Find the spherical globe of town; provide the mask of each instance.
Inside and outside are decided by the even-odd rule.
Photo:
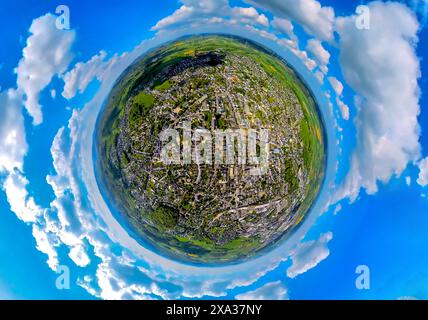
[[[138,238],[159,254],[185,262],[209,264],[234,263],[259,255],[288,237],[306,216],[319,192],[324,174],[325,159],[323,127],[314,98],[302,80],[286,62],[269,50],[248,40],[231,36],[205,35],[183,38],[153,50],[136,60],[118,79],[98,120],[96,145],[98,181],[106,199],[126,220]]]

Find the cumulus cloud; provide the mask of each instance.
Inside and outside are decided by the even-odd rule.
[[[328,77],[328,80],[337,96],[341,96],[343,92],[344,87],[343,85],[337,78],[333,77]]]
[[[291,253],[292,264],[286,271],[288,277],[293,278],[297,277],[298,275],[302,274],[318,265],[322,261],[326,259],[329,256],[330,252],[327,245],[329,241],[333,238],[333,234],[330,232],[321,235],[318,240],[314,240],[306,242],[300,243],[297,247],[295,251]]]
[[[72,157],[74,157],[75,127],[79,113],[74,110],[66,132],[64,127],[60,128],[55,137],[51,147],[51,152],[53,160],[53,164],[56,174],[46,176],[47,183],[52,187],[55,197],[48,209],[48,213],[44,215],[44,222],[41,229],[51,236],[55,243],[61,243],[67,245],[70,249],[69,256],[76,265],[83,267],[91,262],[86,252],[86,246],[84,240],[87,234],[82,223],[95,223],[81,205],[81,194],[72,173]],[[66,143],[67,140],[71,140],[71,144]]]
[[[264,285],[263,286],[252,291],[250,291],[240,294],[235,297],[238,300],[288,300],[288,293],[287,288],[282,285],[281,281],[274,281],[276,282],[271,282]]]
[[[48,14],[34,20],[29,30],[31,34],[28,38],[23,52],[23,56],[16,69],[18,89],[22,91],[25,95],[25,107],[33,119],[33,124],[37,125],[43,122],[43,116],[39,99],[39,94],[51,81],[54,75],[63,73],[66,69],[72,58],[70,49],[75,37],[74,31],[62,30],[57,29],[55,23],[55,16]]]
[[[317,78],[317,79],[321,85],[322,83],[323,85],[324,79],[324,73],[318,70],[318,72],[317,70],[314,74],[315,78]]]
[[[85,247],[81,245],[76,245],[71,248],[69,254],[70,259],[78,266],[80,267],[84,267],[88,265],[90,263],[90,259],[87,253],[86,252]]]
[[[236,8],[231,8],[231,13],[232,17],[236,17],[239,21],[246,23],[253,23],[266,27],[270,26],[269,25],[269,21],[267,17],[263,14],[259,14],[255,8],[251,7],[246,8],[240,7],[234,7]]]
[[[417,182],[420,186],[424,187],[428,185],[428,157],[425,158],[419,162],[418,166],[419,168],[419,175],[417,181]]]
[[[415,46],[417,39],[418,24],[412,12],[402,4],[389,2],[375,2],[369,4],[371,16],[371,25],[369,30],[358,30],[355,26],[355,17],[342,17],[337,19],[336,28],[340,36],[340,64],[345,80],[356,93],[355,103],[358,113],[355,120],[357,135],[357,145],[351,157],[350,169],[336,196],[336,200],[345,198],[356,199],[362,187],[369,194],[376,193],[378,180],[386,184],[392,176],[399,176],[410,161],[416,161],[420,155],[419,135],[420,131],[417,119],[419,112],[419,89],[417,81],[420,76],[419,61],[415,53]]]
[[[278,39],[278,38],[275,34],[268,32],[265,30],[261,30],[251,25],[246,25],[244,28],[249,31],[260,36],[260,37],[273,41],[277,41]]]
[[[28,149],[25,133],[24,121],[22,113],[22,96],[14,89],[10,89],[4,92],[0,92],[0,171],[3,175],[2,188],[4,191],[11,210],[16,213],[17,217],[23,221],[28,223],[36,221],[37,217],[41,214],[42,210],[35,202],[33,197],[29,195],[27,189],[28,181],[22,173],[23,169],[24,159]]]
[[[121,62],[127,60],[125,56],[114,55],[108,59],[105,51],[101,50],[99,53],[94,55],[87,62],[79,62],[74,65],[72,69],[71,69],[61,76],[64,82],[64,88],[62,94],[63,97],[67,99],[72,99],[78,93],[82,94],[93,80],[103,81],[111,75],[113,69]]]
[[[309,39],[306,45],[306,50],[310,53],[317,63],[318,68],[314,73],[314,75],[318,80],[322,85],[324,81],[324,76],[328,73],[328,66],[330,59],[330,54],[323,46],[321,42],[317,39]]]
[[[328,80],[336,95],[336,103],[339,108],[340,111],[342,116],[342,119],[347,120],[349,120],[349,107],[342,101],[344,85],[336,78],[334,77],[328,77]]]
[[[340,97],[336,97],[336,103],[339,108],[343,120],[349,120],[350,115],[349,114],[349,109],[348,105],[347,105],[342,101]]]
[[[28,180],[17,170],[9,173],[3,185],[4,190],[11,209],[18,217],[20,219],[25,222],[35,222],[37,217],[41,213],[41,209],[34,201],[33,197],[29,196],[28,192],[26,188],[28,184]]]
[[[411,178],[412,177],[409,176],[405,177],[405,181],[407,186],[410,186],[412,182]]]
[[[89,61],[85,62],[79,62],[69,71],[62,76],[65,84],[62,94],[63,98],[70,99],[75,96],[77,92],[82,93],[94,78],[99,78],[103,69],[105,65],[104,60],[106,56],[106,51],[101,51],[92,57]]]
[[[31,225],[37,249],[46,254],[49,267],[56,271],[58,264],[58,255],[56,249],[61,243],[70,247],[69,257],[78,265],[82,266],[87,265],[89,259],[84,250],[85,245],[82,236],[77,231],[78,225],[67,212],[66,208],[73,207],[76,213],[81,208],[71,202],[79,200],[79,196],[75,193],[65,191],[77,185],[61,176],[49,176],[47,180],[52,186],[56,197],[49,208],[40,207],[28,190],[29,182],[25,176],[23,170],[24,159],[28,149],[22,112],[24,106],[33,118],[33,124],[37,125],[42,122],[42,116],[41,107],[38,102],[39,93],[48,86],[54,75],[61,75],[67,67],[72,55],[69,50],[74,38],[74,32],[55,29],[55,16],[49,14],[34,20],[30,28],[30,33],[23,51],[23,56],[16,69],[17,77],[17,89],[10,89],[5,92],[0,92],[0,134],[2,138],[0,144],[0,169],[4,178],[2,186],[11,209],[20,220]],[[66,160],[54,157],[54,168],[58,170],[65,164],[69,165]],[[56,138],[53,145],[53,149],[60,149]],[[55,92],[52,88],[51,97],[55,97]]]
[[[52,240],[46,232],[42,229],[40,225],[37,224],[33,224],[32,229],[32,234],[36,241],[36,248],[41,252],[45,253],[48,257],[47,264],[52,270],[56,271],[59,265],[58,256],[56,249]]]
[[[12,172],[16,167],[19,171],[23,169],[23,161],[28,148],[25,135],[24,120],[22,113],[22,99],[16,90],[10,89],[8,91],[0,92],[0,137],[3,137],[0,141],[0,171],[7,172]]]
[[[43,217],[43,221],[33,225],[33,234],[37,242],[37,248],[48,256],[48,264],[53,270],[57,269],[60,259],[57,250],[58,245],[66,245],[69,249],[68,256],[76,265],[83,268],[87,266],[91,261],[87,251],[90,245],[96,255],[101,261],[96,269],[95,278],[89,276],[78,280],[78,284],[99,298],[108,299],[121,299],[126,294],[130,294],[135,291],[125,281],[120,273],[119,258],[110,250],[112,242],[104,236],[103,226],[94,218],[93,213],[83,206],[81,191],[77,182],[74,170],[75,166],[73,162],[76,158],[77,153],[76,144],[78,140],[78,127],[81,120],[79,112],[74,110],[67,127],[63,127],[59,129],[52,144],[51,151],[55,173],[47,176],[47,182],[52,187],[55,197]],[[141,293],[145,293],[150,288],[145,288]],[[134,298],[141,297],[143,295],[135,295]],[[91,283],[96,279],[96,284]]]
[[[308,55],[306,51],[300,49],[296,40],[292,40],[283,38],[278,40],[277,43],[290,51],[299,58],[308,69],[308,70],[313,71],[317,66],[317,65],[316,61],[308,57]]]
[[[152,28],[153,31],[161,31],[167,29],[176,28],[181,26],[203,21],[206,23],[211,23],[226,22],[235,24],[239,23],[244,25],[248,24],[253,26],[258,25],[264,27],[269,27],[269,19],[263,14],[258,13],[256,9],[252,7],[231,7],[228,0],[181,0],[182,6],[170,15],[157,22]]]
[[[311,39],[307,41],[306,50],[312,54],[319,64],[324,65],[328,65],[329,63],[330,58],[330,54],[323,46],[319,40],[315,39]]]
[[[169,27],[176,24],[181,23],[187,20],[194,14],[195,10],[194,8],[186,5],[183,5],[178,9],[170,16],[164,18],[156,23],[156,25],[152,27],[152,30],[161,30],[167,27]]]
[[[271,12],[275,16],[298,22],[308,34],[315,36],[321,40],[332,41],[334,40],[334,34],[333,36],[335,15],[333,8],[329,7],[323,7],[317,0],[273,0],[269,1],[259,0],[246,0],[247,3]]]
[[[296,37],[294,33],[294,27],[292,23],[287,19],[284,19],[275,17],[272,22],[272,27],[278,31],[286,35],[289,35],[287,36],[291,39],[297,38]]]
[[[43,211],[35,202],[34,198],[30,195],[27,189],[29,183],[27,179],[23,174],[24,159],[28,149],[28,145],[26,139],[23,115],[22,116],[23,106],[22,95],[15,89],[10,89],[4,92],[0,92],[0,171],[2,174],[2,188],[6,195],[10,208],[20,220],[30,224],[36,222],[38,218],[42,215]],[[40,236],[39,229],[33,227],[33,234],[36,240],[37,247],[40,251],[47,252],[51,252],[51,248],[48,248],[46,239]],[[52,256],[48,263],[54,268],[57,260]]]

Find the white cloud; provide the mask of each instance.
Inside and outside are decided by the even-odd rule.
[[[343,85],[337,78],[333,77],[328,77],[328,79],[331,85],[337,96],[341,96],[343,92],[344,87]]]
[[[10,89],[5,92],[0,92],[0,172],[4,174],[4,178],[2,186],[11,209],[17,216],[21,220],[28,223],[35,221],[42,211],[40,207],[36,205],[34,198],[30,196],[27,190],[28,180],[22,175],[24,160],[28,147],[25,135],[24,120],[22,114],[22,97],[15,89]]]
[[[417,181],[417,182],[420,186],[424,187],[428,185],[428,157],[425,158],[419,162],[418,166],[420,171],[419,170],[419,175]]]
[[[339,108],[343,120],[349,120],[349,109],[348,105],[347,105],[338,97],[336,97],[336,103]]]
[[[324,65],[328,65],[329,63],[330,57],[330,53],[324,48],[319,40],[315,39],[311,39],[307,41],[306,50],[312,54],[319,64]]]
[[[333,214],[336,215],[342,210],[342,206],[343,205],[339,204],[335,207]]]
[[[26,188],[28,184],[28,180],[17,170],[13,171],[15,172],[10,172],[5,181],[3,185],[3,188],[6,194],[11,209],[18,217],[20,219],[25,222],[35,222],[37,217],[41,212],[41,208],[37,206],[33,198],[29,196]]]
[[[324,73],[318,70],[318,71],[315,72],[314,75],[320,83],[321,84],[323,84],[324,80]]]
[[[36,224],[33,224],[32,232],[34,237],[36,241],[36,248],[41,252],[45,253],[48,257],[47,263],[49,267],[53,270],[57,270],[59,264],[57,250],[56,252],[55,245],[52,240],[44,230],[42,230],[40,226]]]
[[[312,71],[317,67],[317,63],[315,61],[308,57],[307,52],[299,49],[295,49],[291,48],[290,49],[295,55],[299,57],[307,68],[311,71]]]
[[[203,22],[206,23],[217,23],[221,22],[246,25],[268,27],[269,25],[269,20],[264,14],[260,14],[254,7],[231,7],[228,0],[180,0],[182,6],[170,15],[157,22],[155,26],[153,26],[151,30],[161,32],[165,30],[180,27],[184,25],[190,25]]]
[[[317,65],[316,61],[308,57],[308,55],[306,51],[300,49],[296,40],[285,39],[281,39],[277,41],[278,44],[289,50],[300,59],[307,68],[311,71],[313,71],[317,66]]]
[[[319,67],[322,73],[325,75],[328,73],[328,67],[325,65],[320,65]]]
[[[268,1],[262,0],[246,0],[246,2],[257,7],[270,11],[275,16],[298,22],[308,34],[315,36],[321,40],[333,41],[334,36],[333,31],[335,16],[333,8],[329,7],[322,7],[318,1],[314,0],[272,0]]]
[[[417,81],[420,76],[419,61],[415,53],[415,43],[417,38],[418,24],[410,10],[398,3],[390,3],[375,2],[369,4],[371,19],[370,29],[362,31],[355,28],[354,17],[343,17],[337,19],[337,30],[340,36],[340,63],[345,80],[356,93],[355,104],[358,112],[355,122],[357,133],[357,144],[351,158],[351,166],[344,182],[335,196],[336,200],[345,198],[356,199],[362,187],[368,194],[376,193],[378,180],[386,184],[392,176],[401,174],[409,162],[417,160],[420,155],[419,134],[420,130],[417,119],[419,112],[419,90]]]
[[[295,39],[289,39],[283,38],[278,40],[278,44],[290,50],[299,50],[300,52],[298,45],[298,41]],[[306,56],[307,58],[307,55]]]
[[[320,84],[324,84],[324,76],[327,74],[328,70],[327,64],[328,66],[330,59],[330,53],[326,50],[318,39],[311,39],[307,41],[306,50],[310,53],[317,63],[318,68],[314,75],[318,80]]]
[[[238,18],[237,19],[242,22],[249,23],[255,22],[253,23],[266,27],[270,26],[269,25],[269,21],[267,17],[263,14],[259,14],[255,8],[251,7],[245,8],[239,7],[235,7],[231,9],[232,17]]]
[[[321,235],[318,240],[314,240],[301,243],[297,246],[296,250],[291,254],[292,264],[287,270],[287,277],[294,278],[301,274],[302,274],[318,265],[322,261],[328,257],[330,252],[327,245],[329,241],[333,238],[333,234],[330,232]]]
[[[90,263],[90,259],[86,251],[86,245],[84,241],[88,234],[88,226],[96,224],[90,215],[81,204],[81,193],[72,171],[73,165],[72,160],[75,155],[76,131],[76,126],[79,119],[79,113],[74,110],[68,126],[67,130],[63,127],[58,130],[51,147],[51,152],[56,175],[48,175],[46,179],[48,184],[51,186],[54,192],[55,198],[51,203],[47,214],[43,215],[45,220],[43,225],[40,229],[53,237],[58,241],[70,247],[69,257],[74,261],[76,265],[83,267]]]
[[[275,17],[272,22],[272,27],[278,31],[284,34],[289,36],[290,40],[291,39],[297,38],[296,37],[294,33],[294,27],[292,23],[287,19],[284,19]]]
[[[273,41],[277,41],[278,39],[276,35],[267,31],[258,29],[251,25],[246,25],[245,28],[249,31],[258,35],[263,38]]]
[[[195,10],[193,7],[188,7],[190,6],[183,5],[178,9],[170,16],[164,18],[158,22],[157,22],[155,26],[152,27],[152,30],[160,30],[169,27],[178,23],[181,23],[187,20],[194,14]]]
[[[28,146],[26,141],[24,123],[24,119],[22,113],[22,100],[20,95],[14,89],[10,89],[5,92],[0,92],[0,137],[3,137],[0,141],[0,171],[12,172],[16,167],[19,171],[23,169],[23,165],[24,157],[27,151]]]
[[[281,281],[274,281],[276,282],[271,282],[264,285],[263,286],[252,291],[250,291],[240,294],[235,297],[238,300],[288,300],[288,295],[287,288],[282,285]]]
[[[75,96],[77,92],[82,93],[94,78],[99,78],[102,74],[103,69],[105,65],[104,60],[106,56],[106,52],[100,50],[99,54],[94,55],[89,61],[85,62],[80,62],[76,64],[73,68],[62,76],[65,84],[62,94],[63,98],[70,99]]]
[[[69,253],[69,256],[75,264],[81,267],[85,267],[86,266],[90,263],[90,259],[87,254],[85,249],[83,245],[78,245],[73,247],[72,247]]]
[[[342,100],[342,96],[344,87],[342,83],[337,78],[333,77],[328,77],[329,82],[336,94],[336,103],[340,111],[343,120],[349,120],[349,107]]]
[[[411,177],[409,176],[408,175],[405,179],[406,185],[409,186],[411,185]]]
[[[25,102],[25,106],[29,114],[32,116],[34,125],[40,124],[43,120],[43,116],[39,99],[39,94],[51,81],[54,75],[63,73],[66,69],[72,58],[70,48],[75,36],[74,31],[62,30],[57,29],[55,23],[55,16],[48,14],[34,20],[29,30],[31,34],[27,40],[26,46],[23,50],[23,56],[16,69],[18,89],[24,93],[26,98]]]

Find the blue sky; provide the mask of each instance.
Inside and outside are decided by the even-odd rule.
[[[1,40],[0,63],[0,173],[2,189],[0,197],[0,298],[37,299],[160,298],[251,298],[257,296],[275,299],[395,299],[402,297],[428,298],[428,238],[425,233],[428,228],[428,160],[428,133],[427,79],[428,28],[424,26],[427,1],[416,1],[388,3],[300,0],[302,11],[287,0],[211,1],[120,1],[63,2],[39,0],[30,3],[0,1]],[[326,185],[314,210],[294,238],[259,261],[228,269],[193,269],[164,259],[137,245],[108,211],[91,176],[90,140],[95,117],[117,76],[139,55],[165,41],[189,33],[225,31],[257,40],[275,50],[293,64],[309,83],[318,98],[328,129],[330,163]],[[370,30],[354,30],[351,18],[358,4],[368,5],[371,15]],[[57,30],[54,25],[56,7],[65,3],[70,9],[71,30]],[[357,290],[355,268],[364,264],[370,269],[370,290]],[[58,265],[70,269],[70,289],[57,289]],[[56,50],[62,55],[58,62],[42,58]],[[44,115],[39,125],[34,123],[38,110]],[[344,88],[335,88],[330,76],[338,80]],[[30,94],[37,97],[38,105],[28,103]],[[31,48],[26,40],[32,37],[37,40]],[[224,19],[216,23],[208,22],[214,17]],[[182,14],[184,5],[190,13]]]

